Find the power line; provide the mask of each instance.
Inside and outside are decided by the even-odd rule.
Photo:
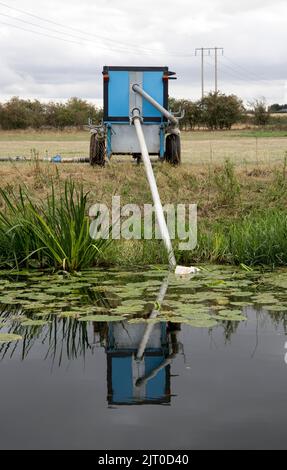
[[[62,38],[50,35],[36,31],[31,30],[15,25],[0,21],[0,24],[11,27],[27,32],[32,33],[38,35],[44,36],[50,38],[60,40],[65,42],[77,44],[81,45],[83,44],[75,41]]]
[[[204,96],[204,57],[205,52],[207,52],[209,57],[211,55],[211,51],[214,51],[215,63],[215,93],[217,93],[218,89],[218,51],[221,51],[223,56],[223,48],[216,47],[210,48],[206,48],[202,47],[200,48],[196,48],[195,51],[195,56],[200,50],[201,56],[201,81],[202,97],[203,100]]]
[[[45,18],[15,7],[12,7],[6,3],[0,2],[0,6],[1,5],[11,10],[13,10],[21,13],[25,15],[30,16],[44,22],[59,26],[66,29],[69,29],[82,34],[95,37],[99,39],[103,39],[109,41],[109,42],[113,42],[110,38],[85,32],[85,31],[65,25],[62,23],[58,22]]]
[[[71,37],[79,40],[83,42],[81,42],[82,43],[73,41],[74,42],[78,44],[82,44],[84,42],[88,43],[87,42],[95,44],[97,44],[95,41],[80,37],[73,34],[60,31],[52,28],[48,28],[44,26],[40,25],[24,20],[20,18],[15,18],[9,15],[2,13],[0,13],[1,16],[4,16],[10,19],[16,20],[22,23],[28,24],[40,29],[46,30],[46,31],[55,33]],[[128,52],[130,51],[116,48],[112,48],[106,45],[101,45],[101,47],[109,50],[113,50],[123,52]],[[27,30],[25,31],[29,31],[31,30]],[[57,39],[59,39],[58,36]]]
[[[117,46],[115,49],[115,41],[105,36],[98,35],[94,34],[69,26],[65,25],[62,23],[51,20],[15,7],[12,7],[4,2],[0,2],[0,6],[1,5],[9,9],[23,14],[37,19],[43,22],[59,26],[62,28],[77,32],[82,35],[92,37],[98,40],[102,40],[107,42],[111,44],[110,46],[106,46],[113,50],[118,48],[121,52],[136,53],[154,53],[159,51],[150,49],[144,48],[123,42],[117,41]],[[63,31],[55,31],[58,33],[71,36],[71,34]],[[36,27],[47,29],[44,26],[32,24]],[[93,41],[83,38],[79,38],[84,41],[93,42]],[[20,20],[13,17],[13,19],[18,20],[23,22],[26,20]],[[169,54],[172,55],[177,56],[177,54]],[[119,46],[123,48],[120,50]],[[78,38],[80,37],[74,36],[74,37]]]
[[[237,68],[242,70],[242,71],[246,73],[250,76],[251,76],[255,77],[252,79],[255,79],[263,81],[269,81],[261,77],[253,72],[248,70],[244,67],[243,67],[232,60],[229,57],[225,56],[224,57],[225,59],[232,64]]]
[[[256,76],[252,77],[252,76],[243,72],[239,71],[231,66],[226,64],[222,64],[222,66],[228,69],[229,69],[239,77],[243,77],[243,80],[250,82],[257,82],[259,81],[267,83],[265,84],[269,84],[274,80],[271,80],[263,79],[259,77],[257,78]]]

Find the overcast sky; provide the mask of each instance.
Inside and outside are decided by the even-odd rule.
[[[287,62],[286,55],[287,33],[287,0],[241,0],[235,3],[228,0],[126,0],[7,0],[0,3],[0,100],[6,100],[14,96],[44,100],[63,100],[75,95],[101,105],[102,91],[101,69],[103,65],[167,65],[178,73],[178,81],[169,82],[171,96],[197,99],[201,96],[200,67],[200,57],[195,56],[195,47],[224,47],[224,55],[219,57],[219,89],[225,93],[236,93],[246,102],[265,96],[268,102],[287,102]],[[214,56],[205,57],[205,88],[207,93],[214,88]]]

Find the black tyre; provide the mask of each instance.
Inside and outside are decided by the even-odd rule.
[[[104,137],[100,137],[96,134],[92,134],[91,136],[90,143],[90,164],[94,166],[95,165],[104,166],[105,164],[105,156],[106,152],[105,143],[105,139]]]
[[[140,153],[136,153],[132,154],[133,159],[137,161],[137,164],[140,164],[141,162],[141,160],[142,158]]]
[[[166,138],[166,147],[165,158],[168,163],[175,165],[179,165],[181,162],[181,149],[180,136],[175,134],[169,134]]]

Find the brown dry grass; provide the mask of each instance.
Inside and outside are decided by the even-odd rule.
[[[284,182],[282,166],[272,169],[268,166],[258,166],[247,168],[237,168],[236,177],[241,189],[233,204],[228,204],[232,196],[226,189],[218,184],[216,176],[224,173],[223,167],[219,165],[191,166],[187,164],[174,168],[165,163],[154,166],[159,189],[163,203],[197,203],[199,208],[199,215],[205,218],[219,218],[223,216],[235,216],[241,213],[245,213],[254,208],[287,203],[287,192],[279,186]],[[34,199],[43,198],[51,189],[52,181],[58,189],[63,186],[64,181],[70,178],[74,181],[83,184],[85,190],[89,192],[89,199],[91,203],[101,202],[111,206],[112,195],[120,195],[122,199],[122,204],[135,203],[141,206],[145,203],[151,203],[151,198],[143,166],[138,166],[130,162],[118,163],[113,163],[104,168],[93,168],[86,164],[55,164],[31,162],[27,163],[10,163],[0,164],[0,187],[15,189],[20,185],[26,187]]]

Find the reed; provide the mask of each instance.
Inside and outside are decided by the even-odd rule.
[[[49,267],[60,268],[67,271],[79,270],[97,263],[103,258],[104,252],[109,244],[109,240],[91,240],[89,233],[90,222],[88,217],[87,194],[83,190],[82,186],[78,187],[70,180],[65,183],[64,188],[57,196],[53,185],[51,193],[44,201],[33,202],[27,192],[20,188],[18,193],[1,189],[0,194],[4,202],[4,208],[0,212],[0,265],[12,268],[17,267]]]

